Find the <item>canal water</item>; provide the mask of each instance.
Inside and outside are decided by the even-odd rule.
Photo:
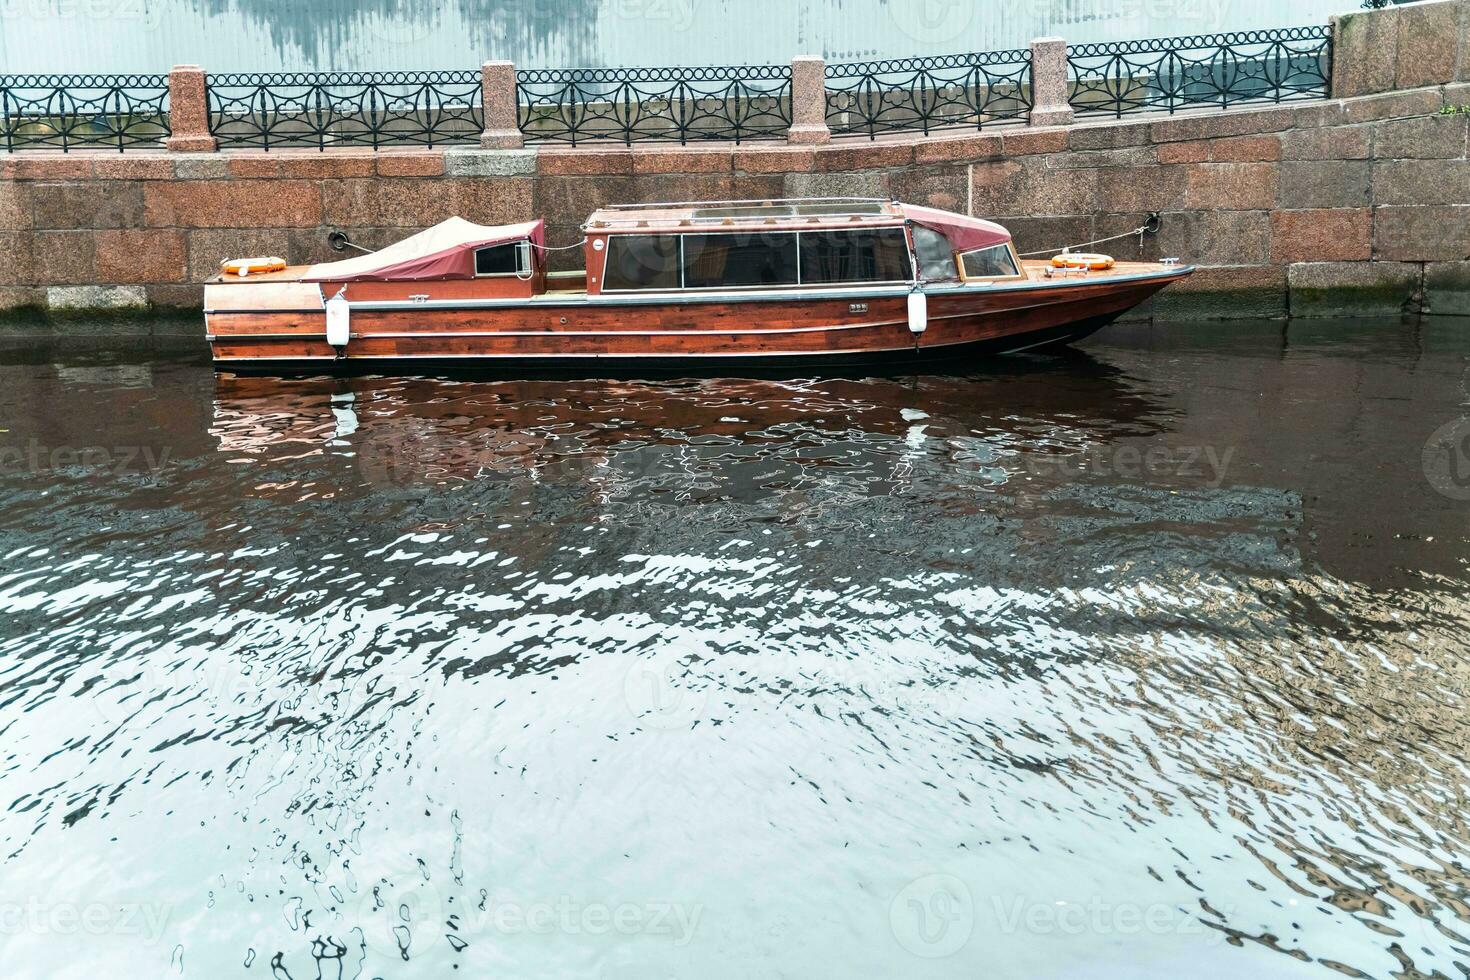
[[[0,350],[0,955],[7,977],[510,977],[1455,976],[1470,962],[1467,524],[1470,520],[1469,321],[1325,322],[1114,327],[1073,355],[976,364],[946,375],[790,380],[253,380],[214,375],[195,343],[13,342]]]

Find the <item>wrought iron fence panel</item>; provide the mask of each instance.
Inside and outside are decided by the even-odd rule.
[[[277,148],[347,146],[425,146],[477,143],[484,126],[479,70],[437,72],[208,74],[206,86],[211,130],[223,147]]]
[[[873,138],[882,133],[966,127],[978,130],[990,124],[1025,122],[1032,104],[1030,54],[1026,50],[1007,51],[831,65],[826,68],[826,118],[833,135],[865,134]]]
[[[791,125],[791,75],[789,66],[739,66],[700,68],[518,70],[517,74],[518,121],[526,142],[579,142],[612,139],[631,146],[633,142],[732,140],[736,142],[783,138]]]
[[[106,148],[121,151],[133,146],[157,145],[169,135],[167,105],[168,75],[0,75],[0,150]]]
[[[1135,111],[1174,111],[1209,106],[1224,108],[1239,104],[1274,103],[1326,97],[1330,88],[1331,35],[1328,27],[1303,27],[1286,29],[1071,46],[1068,52],[1071,105],[1078,114],[1119,116]]]

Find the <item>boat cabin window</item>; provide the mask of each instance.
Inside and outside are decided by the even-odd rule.
[[[946,280],[958,278],[953,246],[947,237],[931,228],[916,225],[911,229],[921,276],[928,281]]]
[[[603,291],[705,289],[868,282],[902,282],[910,279],[912,266],[904,229],[897,227],[826,231],[785,231],[667,235],[609,235]]]
[[[685,288],[708,288],[769,285],[793,285],[799,283],[797,235],[790,233],[753,233],[689,235],[683,237]]]
[[[475,252],[475,276],[529,276],[533,271],[530,267],[530,249],[527,242],[512,242],[483,248]]]
[[[1020,275],[1010,247],[1007,243],[961,254],[964,274],[967,279],[1011,277]]]
[[[676,289],[681,286],[682,272],[680,237],[676,235],[615,235],[609,237],[603,287],[605,291],[619,290]]]
[[[800,256],[802,284],[905,281],[911,276],[911,265],[906,237],[902,228],[877,228],[862,230],[805,232],[801,234]]]

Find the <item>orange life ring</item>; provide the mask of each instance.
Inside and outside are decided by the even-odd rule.
[[[252,258],[227,260],[221,263],[221,269],[224,274],[245,277],[251,275],[280,272],[287,268],[287,263],[280,257],[256,257]]]
[[[1115,261],[1111,256],[1098,253],[1062,253],[1054,256],[1051,260],[1052,267],[1058,269],[1083,269],[1093,271],[1104,271],[1114,267]]]

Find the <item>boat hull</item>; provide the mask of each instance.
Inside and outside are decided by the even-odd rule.
[[[459,369],[669,371],[740,366],[776,368],[844,366],[903,367],[940,360],[1037,349],[1068,343],[1092,333],[1192,270],[1158,269],[1130,275],[1018,283],[1008,286],[941,288],[929,292],[927,328],[918,335],[909,330],[907,289],[890,287],[791,293],[545,297],[529,301],[452,299],[439,302],[353,301],[350,339],[344,357],[327,343],[323,310],[236,308],[213,301],[206,321],[217,368],[242,373],[368,373],[441,371]]]

